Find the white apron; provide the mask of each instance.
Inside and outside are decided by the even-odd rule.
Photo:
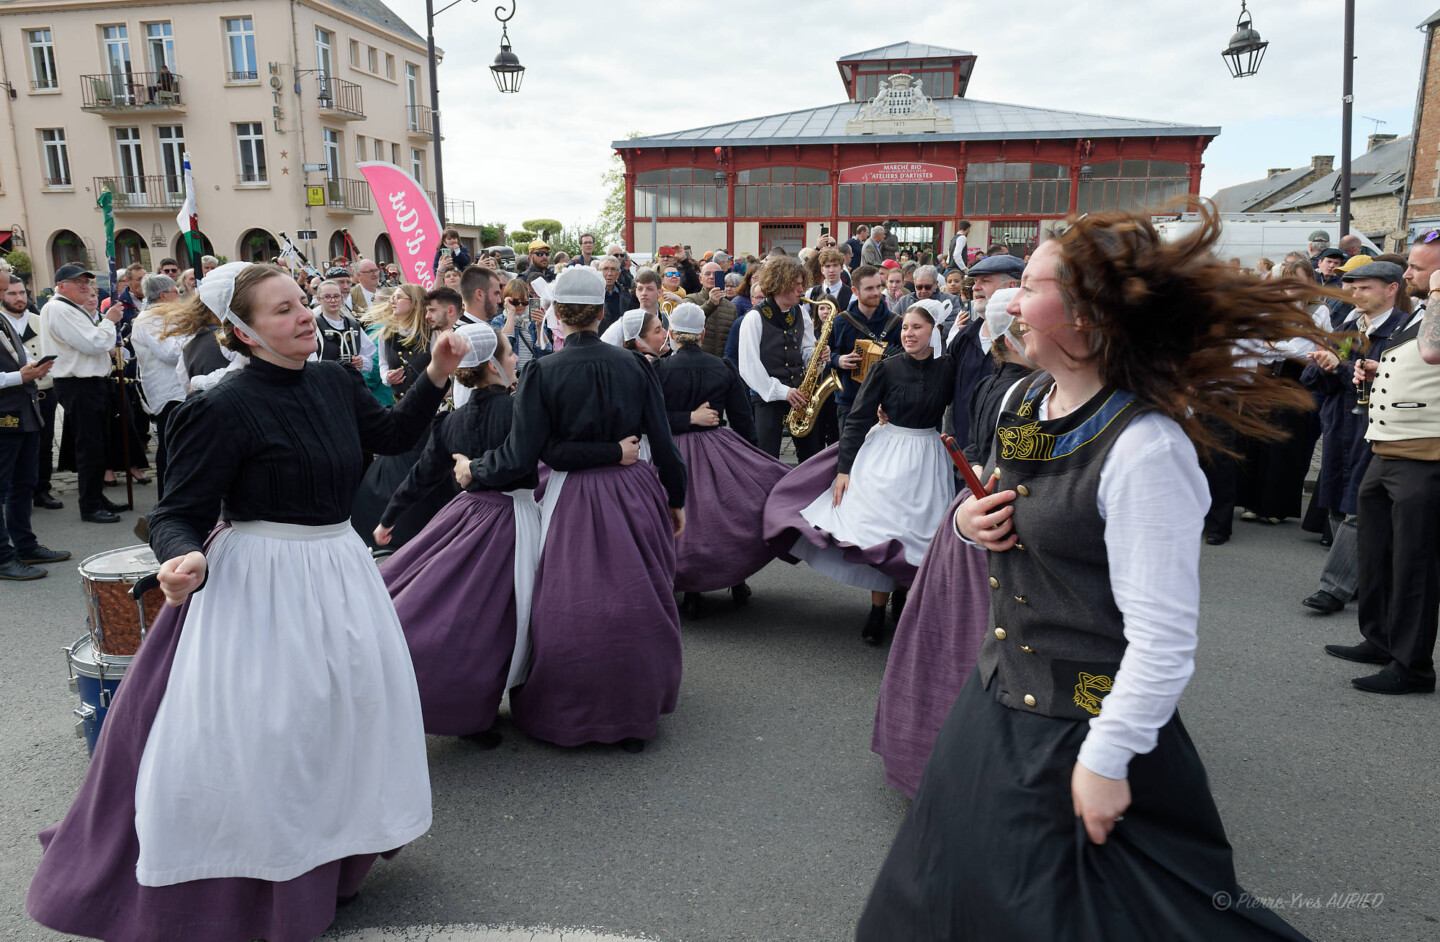
[[[263,522],[239,522],[216,539],[208,555],[209,581],[191,602],[164,695],[145,745],[136,785],[137,881],[144,886],[162,886],[202,879],[240,877],[282,882],[347,856],[391,851],[424,834],[431,825],[431,800],[423,722],[413,669],[401,626],[374,561],[349,523],[312,527]]]

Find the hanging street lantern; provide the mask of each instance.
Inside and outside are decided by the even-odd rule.
[[[1242,0],[1242,9],[1236,25],[1236,30],[1222,56],[1233,78],[1247,77],[1256,74],[1264,55],[1268,42],[1261,39],[1260,35],[1253,27],[1250,14],[1246,8],[1246,0]]]
[[[508,15],[502,16],[503,6],[495,9],[496,19],[502,23],[502,37],[500,50],[490,67],[498,89],[501,93],[515,93],[519,91],[525,69],[518,57],[512,50],[508,36],[508,29],[505,25],[515,14],[517,6],[513,1]]]

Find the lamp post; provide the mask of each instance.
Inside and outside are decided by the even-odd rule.
[[[437,81],[437,61],[433,28],[435,16],[457,5],[462,0],[453,0],[436,11],[433,0],[426,0],[428,69],[429,73],[434,153],[437,214],[441,228],[445,228],[446,218],[443,171],[441,125]],[[510,0],[510,12],[502,16],[504,5],[495,7],[494,15],[502,25],[501,49],[490,68],[501,93],[518,92],[525,68],[511,49],[505,24],[514,16],[517,8],[517,0]]]

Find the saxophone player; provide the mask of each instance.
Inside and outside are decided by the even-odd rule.
[[[812,320],[798,303],[805,289],[806,273],[803,262],[792,256],[777,256],[767,260],[757,277],[765,300],[746,314],[740,328],[739,372],[752,391],[751,398],[759,447],[774,457],[779,457],[783,421],[791,408],[803,408],[808,400],[799,389],[815,347],[815,335]],[[802,462],[817,453],[824,445],[820,436],[810,435],[794,439],[797,458]],[[822,352],[822,358],[828,361],[828,352]]]

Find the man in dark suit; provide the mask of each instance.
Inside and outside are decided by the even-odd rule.
[[[0,273],[5,285],[0,295],[0,376],[0,580],[27,581],[44,577],[48,572],[34,565],[68,560],[69,552],[51,550],[39,544],[31,526],[32,498],[37,476],[43,424],[36,381],[48,375],[52,363],[35,361],[29,355],[21,338],[28,323],[27,296],[23,281],[7,273]]]
[[[867,224],[861,223],[855,227],[851,236],[844,244],[849,256],[847,268],[852,271],[859,268],[862,264],[861,255],[864,243],[869,238],[870,228]]]

